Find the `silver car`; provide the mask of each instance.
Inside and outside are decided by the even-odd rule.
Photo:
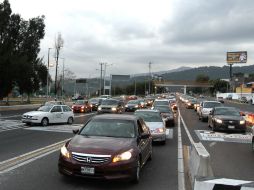
[[[149,127],[152,137],[153,141],[159,141],[163,144],[167,143],[166,142],[166,130],[164,121],[163,121],[159,111],[157,110],[140,109],[140,110],[135,111],[135,113],[134,114],[142,118],[144,118],[143,119],[148,127]]]
[[[216,101],[204,101],[200,103],[200,105],[198,113],[199,116],[199,120],[204,121],[208,119],[208,116],[214,107],[220,107],[224,105],[220,102]]]

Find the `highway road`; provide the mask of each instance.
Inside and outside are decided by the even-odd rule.
[[[153,144],[153,160],[147,163],[143,169],[141,175],[141,180],[138,185],[134,185],[126,181],[101,181],[78,178],[64,177],[58,173],[57,168],[59,149],[36,156],[29,160],[7,170],[0,170],[0,189],[10,190],[13,189],[89,189],[149,189],[178,189],[178,155],[177,151],[178,147],[178,125],[170,130],[174,135],[167,141],[166,145]],[[254,162],[254,155],[250,147],[250,140],[248,134],[234,134],[212,133],[208,127],[206,122],[199,121],[195,111],[191,109],[187,109],[179,101],[179,108],[180,114],[183,120],[179,125],[182,131],[183,145],[188,150],[190,147],[190,140],[186,132],[187,130],[195,142],[201,142],[210,154],[211,158],[212,169],[215,177],[219,177],[242,180],[253,180],[254,172],[253,164]],[[43,149],[48,146],[65,140],[73,137],[72,129],[78,128],[94,114],[75,114],[75,123],[72,125],[51,125],[47,127],[34,126],[30,127],[24,126],[16,129],[5,131],[0,131],[0,164],[7,160],[39,149]],[[32,110],[30,108],[16,111],[7,111],[0,117],[1,121],[18,122],[24,112]],[[254,106],[245,104],[225,103],[227,105],[233,106],[245,109],[244,111],[254,110]]]

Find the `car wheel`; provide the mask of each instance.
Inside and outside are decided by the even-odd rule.
[[[73,124],[73,118],[71,117],[69,117],[67,121],[67,124],[71,124],[69,125]]]
[[[252,138],[252,151],[254,151],[254,135]]]
[[[41,125],[44,127],[48,126],[49,123],[48,118],[43,118],[41,122]]]
[[[133,177],[132,181],[134,184],[138,184],[139,183],[140,175],[140,170],[141,168],[140,164],[140,160],[137,161],[137,166],[133,175]]]

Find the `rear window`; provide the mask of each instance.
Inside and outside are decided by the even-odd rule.
[[[218,102],[204,102],[204,108],[211,108],[218,107],[222,106],[222,104]]]

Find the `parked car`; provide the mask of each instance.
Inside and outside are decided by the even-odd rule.
[[[152,109],[156,110],[160,110],[159,111],[161,115],[163,120],[164,120],[166,127],[170,127],[175,125],[174,118],[174,114],[171,109],[167,106],[157,106]]]
[[[124,103],[121,101],[114,99],[104,99],[99,107],[98,106],[97,113],[101,114],[99,113],[123,113],[124,111]]]
[[[97,110],[101,103],[103,99],[99,98],[93,98],[89,100],[89,104],[90,103],[92,107],[92,111],[97,111]]]
[[[139,100],[130,100],[130,102],[129,100],[125,106],[125,111],[127,112],[131,111],[129,112],[134,111],[132,112],[136,111],[136,110],[141,108],[141,104]]]
[[[201,102],[199,110],[199,119],[202,121],[204,121],[208,119],[208,116],[213,108],[215,107],[219,107],[223,106],[222,103],[221,103],[217,101],[204,101],[202,102]]]
[[[166,130],[165,125],[163,121],[159,111],[157,110],[141,109],[136,111],[135,111],[134,115],[138,116],[144,119],[144,120],[146,124],[149,128],[150,130],[152,135],[153,141],[158,141],[165,145],[166,141]]]
[[[246,123],[245,119],[241,115],[239,110],[233,107],[214,107],[208,117],[208,126],[212,128],[213,131],[226,130],[234,131],[245,132],[246,130]]]
[[[40,107],[37,111],[33,111],[25,113],[22,116],[22,122],[28,124],[41,124],[42,126],[46,126],[53,123],[65,123],[72,124],[74,120],[74,115],[72,110],[69,106],[65,105],[47,105],[49,106],[44,106]]]
[[[88,100],[78,100],[72,105],[72,109],[74,113],[84,113],[91,112],[92,110],[92,106],[89,102]]]
[[[86,123],[84,127],[79,130],[75,130],[73,131],[76,135],[64,145],[61,149],[58,164],[59,173],[66,175],[92,178],[99,179],[122,179],[127,178],[132,180],[133,182],[138,183],[140,178],[140,172],[147,161],[152,159],[152,138],[149,130],[142,118],[131,115],[107,114],[97,115],[93,117]]]

